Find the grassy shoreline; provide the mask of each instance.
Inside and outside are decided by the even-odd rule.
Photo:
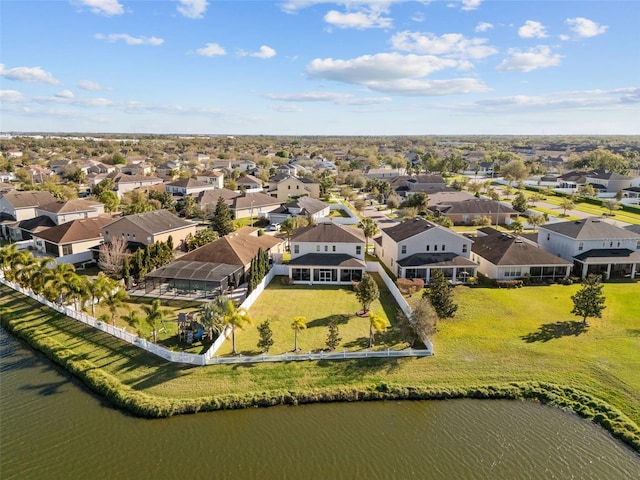
[[[275,365],[248,365],[200,367],[168,364],[163,360],[80,324],[4,287],[0,287],[0,321],[2,326],[78,378],[92,390],[105,397],[115,405],[143,417],[161,417],[203,411],[318,402],[418,399],[480,398],[520,399],[533,400],[570,409],[602,426],[640,453],[640,431],[638,424],[637,388],[619,379],[606,380],[607,375],[597,375],[598,382],[584,378],[584,372],[565,370],[563,375],[553,372],[534,375],[529,373],[500,375],[496,369],[482,373],[470,367],[465,371],[465,359],[460,357],[461,368],[456,372],[438,355],[432,359],[366,359],[355,361],[294,362]],[[455,341],[455,333],[443,342]],[[437,375],[434,369],[449,369]],[[589,364],[586,370],[590,371],[595,367]]]

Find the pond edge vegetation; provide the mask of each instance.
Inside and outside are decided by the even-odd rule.
[[[4,328],[77,378],[91,390],[107,399],[115,406],[142,418],[162,418],[182,414],[191,414],[199,412],[285,405],[295,405],[315,403],[392,400],[438,400],[468,398],[473,399],[501,399],[534,401],[572,411],[602,427],[640,454],[640,428],[619,410],[606,402],[572,387],[539,381],[505,383],[482,385],[448,386],[439,385],[423,386],[401,385],[383,382],[357,387],[350,386],[319,389],[291,390],[279,390],[219,395],[198,398],[182,399],[163,398],[138,391],[124,384],[113,375],[104,371],[88,360],[80,358],[74,350],[47,336],[40,329],[27,327],[18,319],[10,319],[11,309],[4,309],[0,314],[0,324]]]

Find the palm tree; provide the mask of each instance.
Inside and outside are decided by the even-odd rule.
[[[563,210],[563,216],[566,216],[566,211],[569,210],[573,209],[575,206],[575,204],[571,198],[567,197],[566,197],[564,198],[563,198],[560,205]]]
[[[529,223],[534,226],[534,230],[537,230],[537,227],[546,223],[546,220],[543,214],[535,214],[529,215],[528,222]]]
[[[373,347],[375,333],[381,333],[389,326],[389,322],[384,318],[376,315],[371,311],[369,314],[369,348]]]
[[[287,247],[290,251],[290,245],[291,237],[297,228],[297,222],[294,217],[289,217],[281,223],[280,231],[286,235],[287,239]]]
[[[296,316],[291,324],[291,328],[293,329],[294,333],[294,352],[298,351],[298,334],[303,330],[307,328],[306,322],[306,318],[303,316]]]
[[[34,258],[30,252],[23,251],[22,254],[16,257],[16,262],[15,280],[22,288],[31,288],[32,280],[37,274],[38,261]]]
[[[90,297],[89,284],[89,279],[85,276],[74,274],[69,280],[69,291],[74,300],[76,310],[80,311],[83,309],[86,302]]]
[[[368,253],[368,239],[373,237],[378,231],[378,228],[376,223],[372,218],[368,217],[363,217],[358,226],[362,231],[365,238],[365,254]]]
[[[145,320],[148,325],[152,328],[153,338],[153,343],[157,343],[157,328],[159,323],[163,321],[166,316],[170,314],[169,310],[161,308],[160,300],[154,299],[150,305],[143,305],[142,309],[146,315]]]
[[[10,268],[12,264],[12,259],[18,254],[17,248],[15,243],[13,243],[0,248],[0,268],[5,276],[6,273]]]
[[[124,301],[128,299],[128,295],[125,291],[120,289],[110,291],[105,295],[103,300],[109,309],[111,316],[112,325],[116,326],[116,322],[117,308],[122,305]]]
[[[138,310],[130,310],[130,311],[127,315],[123,315],[121,318],[130,326],[135,329],[138,329],[143,319],[139,316],[139,314]]]
[[[49,273],[50,274],[44,290],[44,295],[48,300],[53,301],[62,305],[66,302],[67,298],[71,292],[70,287],[71,278],[76,275],[74,265],[58,263]]]
[[[46,257],[37,259],[32,266],[33,270],[30,280],[30,288],[34,293],[39,295],[43,294],[47,282],[51,275],[51,264],[55,262],[53,259]]]
[[[235,336],[235,332],[236,328],[243,328],[244,324],[247,323],[252,324],[252,321],[248,315],[246,310],[241,308],[237,309],[235,307],[232,300],[228,300],[226,310],[228,311],[224,317],[224,321],[226,325],[231,327],[232,331],[232,354],[237,354],[236,347]]]
[[[219,297],[213,301],[202,305],[200,311],[200,315],[199,317],[201,322],[207,330],[209,341],[212,341],[214,335],[220,335],[224,330],[225,326],[224,315],[227,301],[229,300],[225,297]]]
[[[118,287],[117,283],[103,273],[105,272],[99,272],[98,276],[94,280],[89,283],[88,287],[92,302],[91,306],[92,316],[95,317],[95,305],[107,295],[109,291],[113,290]]]

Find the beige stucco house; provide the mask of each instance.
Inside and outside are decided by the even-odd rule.
[[[188,235],[196,235],[196,224],[181,218],[164,209],[138,214],[125,216],[101,228],[106,243],[118,238],[122,238],[128,242],[134,242],[149,245],[159,241],[166,242],[171,235],[175,248],[179,247]]]

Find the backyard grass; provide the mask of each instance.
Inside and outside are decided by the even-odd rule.
[[[294,333],[290,326],[295,316],[302,316],[306,318],[307,328],[298,334],[298,348],[304,352],[318,352],[326,349],[326,340],[330,320],[335,319],[338,324],[341,341],[336,351],[347,351],[360,350],[368,348],[369,318],[355,315],[361,308],[352,287],[291,285],[284,285],[280,277],[276,277],[265,290],[249,311],[249,315],[254,325],[236,330],[237,352],[244,355],[257,355],[263,353],[257,346],[259,337],[257,329],[258,324],[268,319],[273,333],[274,344],[269,351],[270,354],[280,354],[292,351],[294,346]],[[397,305],[377,274],[371,274],[377,279],[380,290],[380,299],[371,305],[370,310],[394,324]],[[396,349],[408,347],[393,328],[385,333],[376,334],[374,349]],[[230,341],[227,341],[217,353],[223,355],[230,354],[232,349]]]
[[[74,373],[84,378],[92,372],[100,372],[123,391],[140,396],[148,403],[166,405],[165,414],[211,408],[231,408],[235,405],[286,403],[292,398],[364,399],[362,392],[382,392],[401,389],[411,398],[420,398],[415,391],[428,390],[443,399],[453,392],[464,392],[468,395],[544,385],[543,390],[552,387],[576,409],[591,409],[604,402],[614,410],[603,421],[599,413],[587,415],[622,436],[629,434],[636,449],[640,449],[640,296],[640,282],[605,283],[606,308],[601,319],[590,319],[587,326],[571,313],[571,296],[580,287],[558,285],[503,289],[457,286],[454,291],[459,308],[455,318],[440,322],[433,340],[435,356],[423,358],[271,363],[198,367],[170,363],[56,313],[0,285],[0,320],[7,329],[37,345],[50,344],[56,358],[72,359],[78,366]],[[289,309],[297,314],[304,314],[295,307],[286,306],[287,297],[285,289],[277,302],[265,295],[264,305],[257,304],[252,314],[262,308],[268,316]],[[308,300],[320,320],[331,314],[326,305],[326,295]],[[610,418],[623,420],[624,426],[616,429],[610,426]],[[283,349],[293,348],[292,333],[284,341]],[[301,342],[305,350],[311,338],[303,332]],[[248,340],[248,348],[256,349]],[[123,400],[121,406],[132,404]]]

